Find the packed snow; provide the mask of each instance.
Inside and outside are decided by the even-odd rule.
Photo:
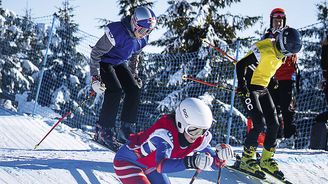
[[[0,183],[11,184],[23,184],[30,183],[41,184],[45,183],[52,184],[90,184],[106,184],[104,183],[116,184],[120,183],[116,177],[113,167],[113,163],[114,153],[89,140],[89,136],[80,131],[61,124],[34,150],[35,146],[51,128],[56,121],[52,120],[34,118],[23,115],[18,115],[0,108],[0,137],[1,141],[0,146]],[[328,152],[319,150],[301,150],[279,149],[275,156],[287,178],[294,183],[328,183]],[[223,169],[221,176],[221,183],[227,184],[254,183],[262,183],[257,180],[252,179],[238,173]],[[169,174],[171,183],[178,184],[182,184],[189,183],[195,170],[187,170],[187,171]],[[218,171],[202,171],[194,183],[197,184],[205,184],[216,183],[218,175]],[[233,147],[237,153],[241,152],[242,147]],[[228,164],[232,164],[231,160]]]

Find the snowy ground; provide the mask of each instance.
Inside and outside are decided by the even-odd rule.
[[[69,127],[62,125],[55,129],[35,151],[35,146],[50,129],[55,122],[47,120],[35,119],[25,116],[14,115],[0,108],[0,183],[17,184],[24,184],[28,183],[35,184],[73,184],[77,183],[82,184],[86,183],[95,184],[106,184],[104,183],[116,184],[120,183],[115,176],[112,163],[114,155],[111,151],[105,149],[89,141],[86,137],[81,137],[73,133]],[[276,157],[287,178],[294,183],[328,183],[328,152],[312,150],[300,150],[278,149]],[[233,184],[236,183],[260,183],[243,175],[223,169],[221,177],[221,183]],[[177,184],[184,184],[189,183],[194,171],[190,170],[177,173],[169,175],[172,183]],[[216,171],[201,172],[194,184],[216,183],[217,175]],[[235,148],[239,153],[241,148]]]

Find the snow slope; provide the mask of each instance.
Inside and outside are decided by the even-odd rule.
[[[72,132],[70,128],[61,124],[52,132],[35,151],[34,147],[50,129],[55,122],[50,120],[34,119],[30,117],[12,114],[0,108],[0,183],[17,184],[24,184],[28,183],[35,184],[73,184],[77,183],[82,184],[86,183],[95,184],[106,184],[104,183],[116,184],[120,183],[115,176],[112,163],[114,155],[112,152],[88,140],[87,136],[81,137]],[[324,151],[279,149],[276,155],[282,169],[286,174],[287,178],[294,183],[328,183],[328,153]],[[243,175],[223,169],[221,177],[221,183],[233,184],[236,183],[260,183]],[[175,184],[182,184],[189,183],[191,178],[195,170],[188,170],[183,172],[169,174],[171,182]],[[194,184],[215,183],[217,178],[217,171],[204,171],[199,175]],[[239,153],[242,148],[235,148]]]

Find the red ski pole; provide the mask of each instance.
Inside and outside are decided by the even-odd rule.
[[[189,80],[202,84],[212,87],[214,87],[219,89],[228,90],[226,91],[231,91],[233,90],[222,85],[217,84],[209,83],[205,81],[191,77],[187,76],[188,75],[183,75],[182,78],[184,80]]]
[[[238,61],[229,55],[224,51],[218,47],[213,45],[206,40],[203,41],[220,53],[224,56],[233,61],[233,64],[236,64],[237,62]]]
[[[45,139],[53,130],[60,122],[70,115],[79,107],[83,106],[90,98],[91,97],[95,95],[95,93],[96,92],[92,91],[91,90],[90,95],[88,95],[86,99],[81,103],[82,104],[78,106],[71,111],[68,112],[63,115],[53,126],[50,130],[42,139],[39,143],[35,145],[34,150],[42,143]]]

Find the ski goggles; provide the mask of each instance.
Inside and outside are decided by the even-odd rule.
[[[208,129],[199,128],[192,126],[187,126],[185,130],[186,134],[191,137],[196,138],[201,136],[205,134],[208,130]]]
[[[146,28],[142,27],[137,25],[136,27],[135,25],[135,32],[136,32],[141,35],[144,36],[146,36],[150,34],[153,30],[154,29]]]
[[[143,36],[149,35],[154,29],[155,28],[147,28],[140,25],[138,23],[139,21],[142,25],[143,23],[147,24],[152,21],[154,21],[157,19],[146,19],[137,21],[135,17],[132,17],[133,19],[132,23],[133,22],[134,31]]]
[[[285,14],[283,13],[275,13],[271,16],[274,18],[284,18],[285,16]]]

